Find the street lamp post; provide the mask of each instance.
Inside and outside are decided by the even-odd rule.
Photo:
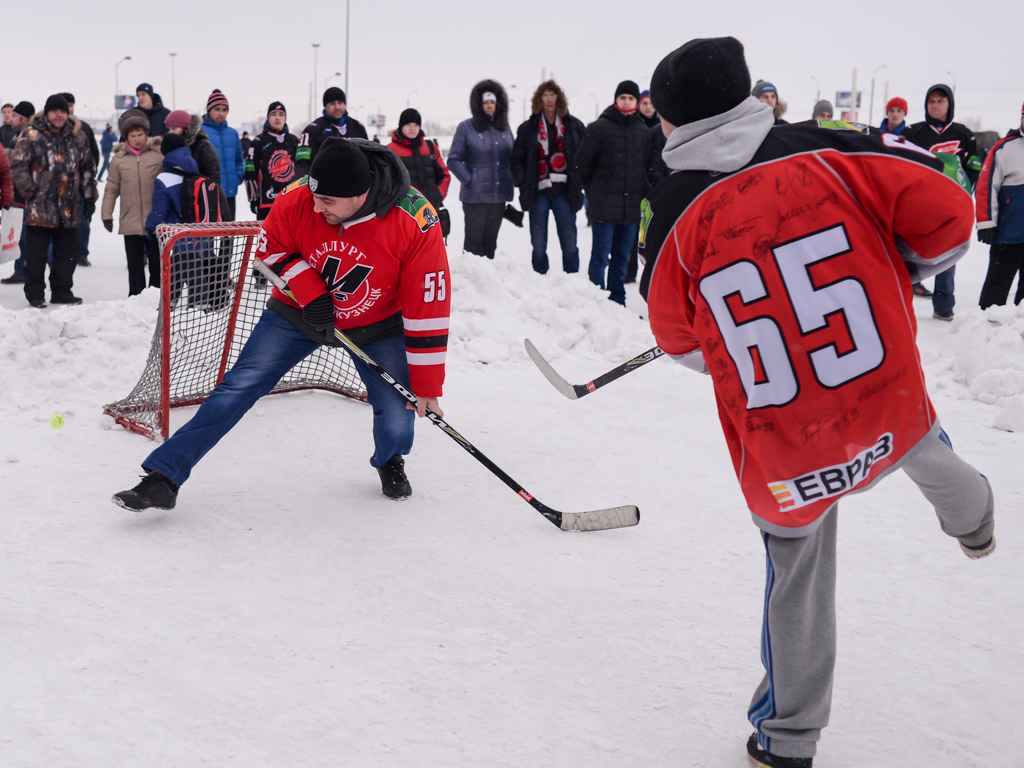
[[[820,93],[820,83],[817,78],[812,75],[810,78],[815,81],[817,88],[816,103],[821,100]]]
[[[318,49],[321,44],[312,44],[314,51],[314,69],[313,88],[315,88],[315,83],[318,82],[317,65]],[[312,108],[313,100],[316,94],[312,94],[311,97],[310,118],[310,122],[312,122]]]
[[[175,75],[175,61],[176,53],[173,52],[169,54],[171,58],[172,74],[172,109],[176,109],[176,98]]]
[[[131,56],[126,56],[115,65],[115,102],[120,95],[119,88],[119,79],[118,68],[123,62],[131,60]],[[118,103],[115,108],[115,116],[121,109]]]
[[[346,0],[346,28],[345,63],[345,91],[347,97],[349,90],[349,85],[348,81],[349,71],[349,38],[350,0]]]
[[[947,75],[948,73],[953,79],[953,93],[955,97],[956,87],[956,77],[951,71],[947,71]]]
[[[881,70],[887,68],[887,65],[881,65],[875,69],[872,75],[871,88],[871,97],[870,95],[871,102],[869,106],[869,124],[873,126],[873,108],[874,100],[875,78],[877,73]]]
[[[410,102],[411,96],[417,93],[418,93],[418,89],[410,92],[407,96],[407,108],[411,107],[410,106]]]
[[[327,85],[334,77],[338,77],[342,75],[342,73],[340,72],[336,72],[326,78],[325,80],[324,87],[326,91]]]

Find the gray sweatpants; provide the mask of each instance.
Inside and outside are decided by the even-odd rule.
[[[835,609],[837,506],[832,506],[819,528],[804,538],[785,538],[762,532],[767,555],[767,577],[761,642],[762,660],[767,672],[752,698],[748,718],[757,730],[761,748],[783,757],[813,757],[820,734],[829,721],[836,650],[836,626]],[[944,433],[936,430],[915,455],[901,466],[934,507],[943,531],[970,547],[988,543],[994,531],[994,498],[987,479],[953,452]]]

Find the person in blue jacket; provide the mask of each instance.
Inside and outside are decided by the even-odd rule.
[[[510,162],[515,137],[508,123],[508,98],[501,84],[492,80],[483,80],[475,85],[471,92],[470,103],[472,116],[458,125],[448,157],[448,169],[461,182],[460,197],[465,215],[465,233],[464,250],[491,259],[495,256],[497,238],[506,206],[514,197],[514,182]]]
[[[161,224],[175,224],[182,221],[182,186],[185,174],[198,175],[198,166],[184,140],[180,135],[169,133],[163,137],[160,149],[163,155],[163,171],[157,176],[154,186],[152,209],[147,218],[145,226],[148,233],[152,233]],[[204,309],[208,307],[208,282],[204,267],[204,257],[208,257],[211,247],[210,238],[188,238],[177,241],[171,259],[171,300],[172,308],[178,303],[184,283],[188,285],[188,306]]]
[[[113,130],[111,124],[108,123],[101,137],[100,143],[100,147],[103,159],[103,163],[98,175],[97,181],[102,181],[104,174],[109,168],[111,154],[114,144],[117,143],[118,136]]]
[[[218,89],[214,89],[207,102],[207,113],[203,120],[203,127],[220,160],[221,174],[221,183],[227,199],[227,210],[223,220],[228,221],[235,221],[237,190],[244,180],[245,161],[239,134],[226,123],[229,107],[227,97]]]

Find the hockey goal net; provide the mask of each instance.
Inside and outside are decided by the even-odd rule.
[[[255,222],[225,222],[221,223],[162,225],[157,229],[161,255],[161,297],[158,320],[146,365],[139,381],[127,397],[106,406],[104,412],[126,428],[154,439],[168,438],[170,408],[202,404],[231,368],[264,310],[271,288],[262,276],[253,276],[252,257],[261,227]],[[273,389],[271,394],[318,388],[366,401],[366,390],[350,358],[342,349],[322,347],[290,370]]]

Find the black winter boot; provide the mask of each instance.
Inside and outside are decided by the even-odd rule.
[[[113,503],[123,508],[137,512],[150,508],[164,509],[168,510],[175,508],[178,487],[167,478],[160,471],[151,471],[144,476],[139,484],[132,489],[117,493],[112,498]]]
[[[377,470],[380,476],[382,485],[382,494],[391,499],[402,500],[410,497],[412,492],[410,484],[404,470],[404,458],[400,455],[395,455],[385,465]]]
[[[756,731],[748,739],[747,745],[748,757],[750,764],[754,768],[812,768],[813,758],[793,758],[777,756],[760,749]]]

